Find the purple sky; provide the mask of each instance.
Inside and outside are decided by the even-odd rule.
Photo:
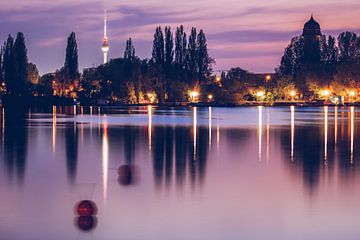
[[[12,0],[1,3],[0,14],[0,39],[4,41],[9,33],[15,35],[18,30],[26,34],[29,57],[32,62],[36,63],[41,73],[53,71],[63,65],[65,51],[66,39],[71,31],[75,31],[78,39],[80,68],[96,65],[102,63],[102,54],[100,49],[103,32],[103,10],[108,9],[109,27],[108,33],[110,40],[110,58],[122,56],[126,39],[132,36],[138,57],[150,57],[154,30],[157,25],[170,25],[174,31],[177,25],[183,24],[188,33],[192,25],[203,29],[207,35],[211,56],[215,58],[217,63],[213,68],[217,70],[238,66],[256,72],[263,72],[272,71],[278,64],[283,51],[292,36],[300,35],[304,23],[310,16],[311,12],[315,13],[315,18],[319,21],[325,34],[337,34],[342,31],[349,30],[360,33],[360,5],[357,0],[304,0],[299,2],[284,0],[257,0],[249,1],[227,0],[218,1],[210,0],[184,0],[180,1],[162,0],[145,0],[141,1],[133,0],[63,0],[59,1],[39,0]]]

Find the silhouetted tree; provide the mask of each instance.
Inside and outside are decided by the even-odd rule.
[[[72,32],[68,38],[67,40],[66,55],[65,61],[64,68],[66,72],[69,76],[70,80],[74,80],[78,77],[79,73],[78,66],[78,50],[77,45],[76,36],[74,32]]]
[[[15,81],[14,86],[15,93],[20,94],[26,94],[27,72],[28,60],[27,53],[27,49],[25,43],[25,38],[23,33],[19,32],[17,35],[14,45],[14,52],[16,64],[16,77]]]
[[[191,33],[189,37],[188,49],[187,56],[187,66],[191,73],[195,75],[198,71],[198,60],[197,41],[197,33],[196,28],[193,27],[191,30]]]
[[[211,58],[210,58],[208,53],[206,37],[202,29],[200,31],[197,37],[197,61],[199,76],[199,81],[200,85],[203,84],[206,79],[210,74],[211,70],[211,64],[215,61]]]
[[[13,36],[9,35],[6,42],[5,46],[4,57],[4,61],[3,65],[4,71],[4,76],[7,87],[8,93],[11,94],[17,94],[16,84],[15,82],[17,73],[16,64],[16,58],[14,48],[14,41]]]
[[[124,54],[124,58],[128,60],[133,61],[135,58],[135,49],[133,45],[132,40],[130,37],[129,40],[126,41],[126,46]]]
[[[356,34],[352,32],[343,32],[338,36],[339,56],[339,60],[345,62],[347,62],[354,61],[359,54],[359,48],[358,39]]]
[[[4,46],[1,46],[0,49],[0,85],[4,80],[4,64],[2,63],[4,63],[3,59],[4,61]]]
[[[177,28],[175,40],[175,63],[176,63],[182,67],[186,66],[185,65],[186,54],[187,48],[187,44],[186,33],[184,32],[184,28],[181,24],[181,26]]]
[[[174,46],[173,35],[170,27],[165,27],[165,64],[166,68],[169,68],[173,62],[174,56]]]
[[[154,35],[153,46],[152,55],[152,59],[155,63],[162,64],[163,64],[165,60],[164,45],[164,38],[162,30],[160,26],[156,28],[156,31]]]

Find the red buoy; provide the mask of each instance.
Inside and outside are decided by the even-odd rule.
[[[97,213],[97,208],[94,202],[93,202],[89,200],[83,200],[77,204],[76,211],[79,216],[89,216],[96,215]]]

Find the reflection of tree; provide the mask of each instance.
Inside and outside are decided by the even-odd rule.
[[[152,152],[153,158],[155,184],[160,187],[164,181],[167,186],[171,185],[171,180],[174,173],[173,168],[175,159],[175,169],[176,183],[179,187],[183,185],[186,176],[189,176],[192,184],[201,183],[205,176],[206,165],[208,150],[208,128],[199,128],[197,139],[196,149],[194,153],[192,129],[188,127],[178,127],[174,128],[170,126],[159,126],[154,128],[154,147]]]
[[[329,125],[327,137],[326,158],[325,157],[325,140],[324,125],[308,125],[295,127],[294,156],[294,162],[290,165],[291,161],[290,155],[291,147],[291,136],[290,129],[280,129],[281,147],[285,154],[289,158],[285,158],[291,167],[294,168],[295,172],[301,172],[305,184],[312,193],[317,186],[325,170],[329,173],[328,177],[335,177],[333,169],[337,167],[341,174],[339,178],[340,181],[348,181],[354,173],[354,167],[357,163],[357,156],[359,156],[359,152],[354,152],[354,161],[352,164],[350,154],[351,150],[350,141],[350,128],[349,123],[345,123],[349,120],[345,119],[344,122],[343,130],[340,131],[340,125],[339,128],[339,134],[335,145],[335,129],[334,125]]]
[[[76,123],[75,122],[66,126],[65,133],[65,137],[66,157],[66,164],[67,168],[68,180],[72,183],[74,183],[76,176],[77,171],[78,151],[78,136],[76,127]]]
[[[23,184],[26,166],[27,144],[28,138],[27,140],[28,135],[26,123],[26,115],[27,109],[26,109],[20,107],[15,110],[11,109],[5,109],[4,134],[4,161],[6,165],[8,174],[10,179],[11,179],[15,172],[19,184]]]
[[[123,134],[124,140],[124,146],[125,158],[125,162],[128,164],[133,164],[135,153],[136,138],[137,134],[136,133],[136,129],[135,129],[131,127],[125,127],[124,130]]]

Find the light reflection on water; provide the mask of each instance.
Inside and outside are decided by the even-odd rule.
[[[356,239],[360,232],[356,224],[358,215],[360,195],[358,191],[360,187],[358,168],[359,158],[358,142],[360,109],[353,107],[330,107],[308,108],[293,107],[274,108],[260,107],[238,108],[188,108],[168,109],[148,106],[136,108],[58,107],[42,111],[28,109],[13,111],[1,109],[1,138],[0,193],[3,197],[0,201],[0,239],[220,239],[224,238],[237,239],[316,239],[320,238],[339,239]],[[74,224],[73,205],[83,199],[90,199],[97,203],[99,210],[97,227],[89,233],[80,232]]]

